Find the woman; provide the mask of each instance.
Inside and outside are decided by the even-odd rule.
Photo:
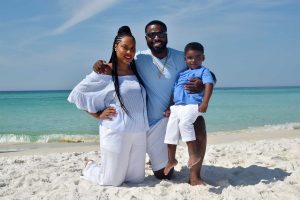
[[[68,101],[75,104],[78,108],[86,111],[100,120],[99,130],[100,134],[101,165],[97,165],[94,161],[88,161],[83,171],[84,178],[92,182],[102,185],[109,185],[118,186],[125,182],[129,182],[138,183],[143,181],[145,176],[146,133],[149,128],[148,123],[146,107],[146,94],[140,78],[136,70],[134,59],[135,51],[135,39],[132,35],[128,26],[122,26],[119,30],[117,35],[114,40],[112,52],[108,68],[103,74],[91,73],[73,89],[68,98]]]

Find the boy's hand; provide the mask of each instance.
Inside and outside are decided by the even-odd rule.
[[[208,105],[208,103],[202,102],[199,107],[198,110],[199,112],[204,113],[206,112]]]
[[[113,120],[111,119],[117,115],[116,109],[113,107],[107,107],[104,111],[100,113],[99,118],[99,119],[104,120]]]
[[[188,83],[187,82],[184,86],[184,88],[187,90],[191,93],[198,93],[203,91],[204,90],[204,86],[201,79],[197,78],[191,78]]]
[[[169,117],[170,115],[170,110],[168,109],[164,112],[163,113],[164,118],[165,117]]]
[[[111,68],[104,60],[99,60],[95,62],[93,66],[93,71],[99,74],[111,74],[112,69]]]

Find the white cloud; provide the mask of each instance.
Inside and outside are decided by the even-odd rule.
[[[50,33],[53,35],[56,35],[61,34],[68,30],[70,28],[86,20],[102,11],[106,10],[117,2],[117,0],[91,0],[89,1],[85,1],[85,4],[78,6],[77,10],[74,9],[74,13],[71,18],[70,18],[66,21],[60,26]]]
[[[162,17],[168,21],[172,21],[176,22],[176,21],[196,15],[206,17],[213,14],[217,15],[222,12],[224,16],[225,15],[238,13],[240,12],[244,13],[246,11],[251,13],[260,11],[260,9],[266,9],[284,6],[285,5],[299,4],[292,0],[280,1],[282,0],[267,0],[263,1],[259,0],[245,0],[241,1],[227,0],[214,0],[210,1],[206,0],[201,1],[197,0],[191,1],[173,1],[169,4],[162,5],[161,8],[165,13]],[[199,19],[199,21],[203,19]]]

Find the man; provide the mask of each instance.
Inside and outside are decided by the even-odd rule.
[[[165,112],[169,105],[172,94],[173,87],[177,77],[178,73],[186,69],[183,52],[167,47],[168,40],[167,35],[167,27],[162,21],[155,20],[148,23],[145,27],[146,36],[145,37],[149,49],[143,51],[137,52],[135,59],[137,70],[143,82],[147,92],[147,110],[150,129],[147,133],[147,152],[150,158],[154,175],[160,179],[170,179],[174,170],[173,168],[168,175],[164,175],[164,168],[168,161],[167,145],[164,144],[164,140],[168,118],[169,113]],[[199,117],[194,124],[196,135],[196,140],[201,149],[198,149],[198,153],[201,158],[200,162],[192,167],[190,170],[189,184],[196,185],[204,184],[200,176],[200,172],[206,148],[206,137],[205,122],[203,117]],[[189,83],[184,87],[191,92],[199,92],[203,89],[201,80],[197,79],[191,79]],[[97,61],[94,65],[94,71],[101,72],[105,67],[105,63],[102,61]]]

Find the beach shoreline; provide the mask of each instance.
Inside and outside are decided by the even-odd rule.
[[[33,155],[45,155],[51,153],[76,152],[81,152],[98,151],[100,147],[99,146],[99,142],[80,142],[76,143],[16,143],[0,144],[0,157],[12,156]],[[234,131],[207,133],[207,145],[211,145],[229,143],[235,142],[250,141],[255,141],[269,139],[292,138],[300,137],[300,129],[284,130],[277,130],[263,129],[259,131],[257,129],[252,132],[249,129],[239,130]],[[180,142],[180,145],[185,145],[184,143]]]
[[[83,161],[85,157],[99,161],[99,143],[27,144],[12,144],[0,145],[1,148],[12,149],[26,149],[22,151],[0,153],[0,199],[130,199],[251,199],[298,199],[300,192],[300,129],[293,130],[280,130],[250,133],[237,131],[230,134],[208,134],[208,145],[201,173],[202,178],[207,182],[207,186],[191,186],[187,183],[189,171],[186,165],[188,158],[186,145],[182,143],[178,146],[177,154],[178,164],[175,168],[174,178],[170,180],[157,180],[154,176],[150,166],[146,165],[146,177],[144,182],[139,184],[124,183],[121,187],[101,186],[92,184],[80,178],[81,171],[84,165]]]

